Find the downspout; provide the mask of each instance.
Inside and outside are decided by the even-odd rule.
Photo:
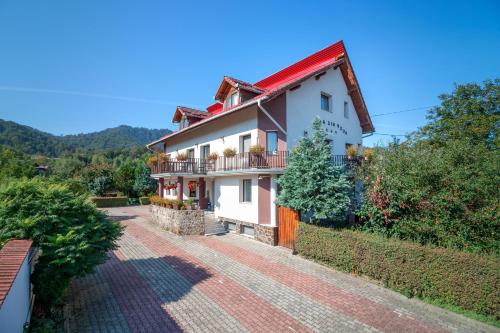
[[[262,105],[261,103],[262,99],[258,99],[257,102],[258,107],[278,128],[283,134],[287,135],[287,133],[283,128],[269,113]]]

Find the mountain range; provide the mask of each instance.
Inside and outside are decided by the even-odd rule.
[[[83,134],[57,136],[40,130],[11,121],[0,119],[0,144],[24,153],[30,154],[42,155],[50,157],[56,157],[65,153],[73,153],[79,151],[92,152],[117,149],[129,148],[141,146],[142,147],[146,144],[157,139],[171,131],[167,129],[149,129],[124,125],[95,132]]]

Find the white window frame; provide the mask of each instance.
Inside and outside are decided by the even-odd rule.
[[[247,204],[252,202],[252,179],[242,179],[241,182],[240,201],[242,203],[247,203]],[[248,184],[249,184],[250,190],[249,194],[250,196],[249,200],[245,200],[247,199],[245,193],[245,183]]]
[[[349,103],[346,101],[344,101],[344,118],[348,119],[349,117],[349,109],[350,111]]]
[[[252,145],[252,137],[251,133],[245,133],[247,134],[240,135],[239,140],[240,141],[239,146],[239,151],[240,153],[244,153],[244,138],[249,137],[250,143],[250,148]]]
[[[278,131],[273,130],[271,131],[266,131],[266,152],[269,153],[276,154],[278,151],[278,144],[279,140],[278,135]],[[271,151],[268,149],[269,145],[269,135],[270,133],[274,133],[276,136],[276,149],[273,151]]]

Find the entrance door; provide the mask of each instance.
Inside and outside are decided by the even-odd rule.
[[[294,210],[289,208],[283,207],[278,207],[278,222],[279,220],[278,229],[278,245],[292,249],[294,248],[296,236],[296,232],[299,224],[299,214]]]

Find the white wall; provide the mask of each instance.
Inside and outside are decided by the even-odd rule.
[[[219,177],[215,178],[214,214],[218,217],[225,217],[253,223],[258,223],[258,180],[256,175],[250,175],[248,176],[226,177]],[[241,183],[243,179],[252,179],[252,199],[251,203],[244,202],[240,202]]]
[[[341,155],[345,154],[345,143],[362,144],[362,131],[360,123],[350,97],[347,93],[347,88],[339,68],[338,70],[329,69],[318,81],[313,77],[301,83],[301,87],[293,91],[287,91],[287,98],[286,102],[287,108],[287,146],[288,150],[295,146],[300,138],[304,136],[304,130],[311,134],[311,125],[315,117],[319,116],[321,120],[325,120],[324,128],[327,129],[328,136],[333,142],[333,154],[337,155]],[[331,95],[331,112],[321,110],[320,98],[321,92]],[[344,101],[349,102],[349,118],[344,118]],[[347,136],[340,130],[340,126],[347,131]],[[335,124],[335,126],[328,125],[328,121]]]
[[[242,110],[224,119],[217,120],[212,123],[196,129],[192,133],[181,134],[177,137],[171,139],[167,139],[167,154],[171,154],[174,159],[178,151],[183,152],[189,149],[195,149],[195,157],[199,159],[200,155],[201,146],[210,144],[210,152],[216,152],[222,157],[223,150],[227,148],[234,148],[240,153],[240,136],[250,134],[251,136],[251,145],[257,144],[257,112],[255,108],[250,108],[247,110]]]
[[[29,255],[27,255],[0,309],[0,331],[12,333],[23,333],[23,326],[29,318],[28,317],[30,306],[30,270]]]

